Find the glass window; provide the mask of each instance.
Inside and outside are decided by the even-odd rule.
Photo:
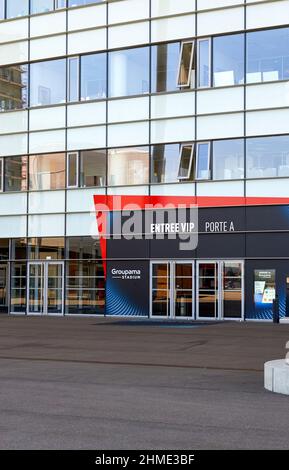
[[[110,149],[108,152],[108,185],[126,185],[147,184],[149,177],[149,147],[130,147],[132,148]]]
[[[3,164],[3,157],[1,157],[0,160],[0,192],[4,191],[3,190],[3,181],[4,173],[3,169],[4,171]]]
[[[55,7],[56,9],[65,8],[67,3],[66,0],[55,0]]]
[[[9,239],[0,239],[0,259],[3,260],[8,260],[9,258]],[[0,283],[0,287],[1,289],[1,285]]]
[[[179,181],[178,180],[179,160],[180,148],[179,144],[172,144],[168,145],[156,145],[152,147],[152,153],[151,157],[152,159],[151,172],[152,170],[151,181],[153,183],[166,183]]]
[[[69,102],[74,101],[78,101],[79,99],[79,61],[78,57],[71,57],[73,58],[68,58],[68,100]]]
[[[244,34],[237,34],[233,35],[227,35],[213,38],[213,76],[214,86],[226,86],[240,84],[244,83]]]
[[[203,39],[198,41],[198,86],[201,87],[208,87],[211,85],[210,80],[210,39]]]
[[[105,280],[103,266],[103,262],[79,261],[67,261],[66,296],[66,303],[67,313],[72,314],[104,314],[105,304]]]
[[[4,188],[6,192],[13,191],[25,191],[27,188],[27,156],[17,156],[15,157],[6,157],[4,163]]]
[[[107,55],[104,53],[100,53],[98,54],[86,55],[81,57],[81,100],[86,100],[101,99],[106,97],[107,92],[106,79],[107,75],[106,70]]]
[[[11,242],[11,259],[26,259],[27,257],[27,242],[26,238],[23,238],[19,239],[12,239]]]
[[[80,187],[91,187],[104,186],[106,183],[106,150],[92,150],[90,151],[82,151],[80,154]]]
[[[68,6],[71,7],[82,5],[84,5],[94,3],[99,3],[105,0],[68,0]]]
[[[78,185],[78,152],[72,152],[67,154],[67,186],[70,187],[77,187]]]
[[[135,95],[149,93],[149,47],[141,47],[132,49],[110,52],[109,55],[109,96],[111,97]]]
[[[246,77],[247,83],[262,82],[280,80],[289,78],[289,28],[281,28],[248,33],[247,36],[247,68]]]
[[[34,63],[30,65],[30,106],[38,106],[62,103],[66,101],[66,59],[61,59],[59,60],[53,60]]]
[[[194,67],[194,42],[183,42],[181,46],[180,59],[178,70],[178,74],[177,83],[179,87],[188,87],[193,85],[194,74],[191,72]]]
[[[11,312],[25,312],[26,308],[26,279],[27,275],[26,262],[12,262],[11,265],[11,295],[10,299],[11,307]]]
[[[240,179],[244,178],[244,139],[234,139],[232,140],[222,140],[213,142],[213,180],[221,180]]]
[[[194,149],[194,145],[190,144],[186,145],[182,145],[180,152],[179,161],[178,178],[179,180],[188,179],[191,177],[192,170],[192,166]]]
[[[64,259],[64,243],[65,241],[63,237],[50,237],[48,238],[32,238],[28,239],[28,259],[33,260],[44,259],[53,259],[51,260],[60,259]]]
[[[30,155],[29,160],[29,189],[34,190],[39,190],[62,189],[65,187],[65,153],[57,153],[55,154]]]
[[[210,143],[206,142],[204,143],[198,143],[197,145],[196,166],[196,179],[202,180],[203,179],[209,179],[210,177]]]
[[[14,65],[16,66],[4,67],[0,67],[0,111],[15,109],[19,109],[27,107],[27,94],[28,80],[27,65]]]
[[[101,257],[100,248],[100,242],[91,237],[68,237],[66,244],[66,258],[71,259],[97,259]]]
[[[5,17],[5,0],[0,0],[0,19],[4,19]]]
[[[54,9],[54,0],[31,0],[30,6],[31,10],[32,15],[33,14],[51,11],[52,10]]]
[[[9,18],[14,18],[16,17],[28,15],[29,11],[29,0],[9,0],[7,1],[6,2],[6,17]]]
[[[246,142],[246,156],[247,178],[254,178],[279,177],[289,177],[289,136],[275,136],[273,137],[249,138]]]
[[[180,43],[179,42],[175,43],[163,44],[152,46],[151,51],[151,59],[152,65],[151,72],[152,76],[151,81],[151,89],[152,93],[159,92],[179,90],[178,89],[176,77],[178,72],[180,49]]]

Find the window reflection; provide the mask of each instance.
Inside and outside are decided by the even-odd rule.
[[[218,180],[222,179],[224,180],[239,179],[244,177],[244,139],[235,139],[233,140],[222,140],[213,142],[213,179]]]
[[[289,136],[273,136],[275,137],[253,138],[247,139],[246,145],[247,171],[247,178],[260,178],[289,176]]]
[[[177,75],[179,63],[180,45],[180,42],[175,43],[163,44],[152,46],[151,51],[152,70],[151,71],[151,89],[152,93],[158,92],[171,91],[177,90],[180,88],[177,85]]]
[[[29,0],[31,1],[30,5],[31,13],[34,14],[39,13],[46,12],[50,11],[54,9],[54,0]]]
[[[132,49],[117,51],[109,53],[109,96],[111,97],[137,95],[138,94],[144,94],[149,92],[149,47],[142,47]]]
[[[80,187],[91,187],[104,186],[106,182],[106,150],[92,150],[90,151],[82,151],[80,154]]]
[[[25,108],[27,106],[27,102],[28,70],[26,65],[14,65],[16,66],[4,67],[0,67],[0,111],[4,111],[8,110]]]
[[[62,59],[58,60],[52,60],[30,64],[30,106],[38,106],[62,103],[66,101],[66,59]]]
[[[16,157],[6,157],[4,165],[4,188],[6,192],[13,191],[25,191],[27,188],[27,156],[18,156]]]
[[[214,86],[227,86],[240,84],[244,83],[244,33],[217,37],[213,38],[213,80]]]
[[[65,187],[65,153],[57,153],[53,154],[30,155],[29,160],[29,189],[34,190],[39,190],[62,189]]]
[[[28,239],[28,257],[30,260],[47,259],[53,259],[51,260],[60,259],[64,258],[64,237],[50,237],[48,238],[32,238]]]
[[[112,149],[108,150],[108,184],[113,186],[118,185],[126,185],[147,184],[149,176],[149,147],[133,147],[131,148]]]
[[[177,144],[172,144],[170,145],[156,145],[152,147],[152,162],[151,169],[152,173],[151,180],[152,183],[166,183],[179,181],[178,180],[179,154],[180,150],[180,146]]]
[[[246,78],[248,83],[262,82],[280,80],[289,78],[289,28],[279,28],[281,29],[276,29],[247,33],[247,73]]]
[[[6,17],[9,18],[13,18],[28,15],[29,11],[29,0],[9,0],[11,1],[6,1]]]
[[[107,93],[107,89],[106,84],[107,81],[106,76],[106,63],[107,57],[105,53],[100,53],[96,54],[86,55],[81,57],[81,100],[88,100],[105,98]]]

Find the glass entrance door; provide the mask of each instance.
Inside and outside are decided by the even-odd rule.
[[[64,266],[63,262],[30,262],[28,265],[28,314],[63,314],[63,298]]]
[[[244,315],[243,310],[244,301],[243,300],[243,274],[244,276],[243,262],[239,261],[231,261],[201,261],[197,262],[197,319],[242,319]]]
[[[152,262],[151,267],[151,309],[150,313],[152,318],[192,318],[194,310],[193,305],[193,277],[194,271],[192,262],[180,261],[167,261],[165,262]]]

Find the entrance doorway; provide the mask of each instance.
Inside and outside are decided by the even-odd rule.
[[[197,261],[197,319],[214,319],[218,320],[229,319],[244,319],[243,304],[243,274],[244,276],[243,262],[239,261],[226,261]]]
[[[64,291],[64,262],[40,261],[38,262],[28,262],[28,276],[27,293],[28,303],[27,312],[28,314],[49,315],[63,315]]]
[[[192,261],[157,261],[151,263],[151,303],[150,316],[154,318],[181,318],[188,319],[193,318],[194,314],[193,290],[194,268]]]

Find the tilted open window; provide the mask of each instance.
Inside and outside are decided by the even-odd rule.
[[[191,175],[193,161],[194,151],[194,144],[185,144],[181,146],[180,151],[179,163],[178,174],[178,179],[181,180],[186,180],[190,179]]]
[[[195,58],[194,60],[195,52],[195,45],[194,41],[187,41],[181,43],[180,57],[177,80],[177,86],[181,88],[191,87],[192,89],[194,86],[194,81],[195,76],[194,72],[195,68]]]

